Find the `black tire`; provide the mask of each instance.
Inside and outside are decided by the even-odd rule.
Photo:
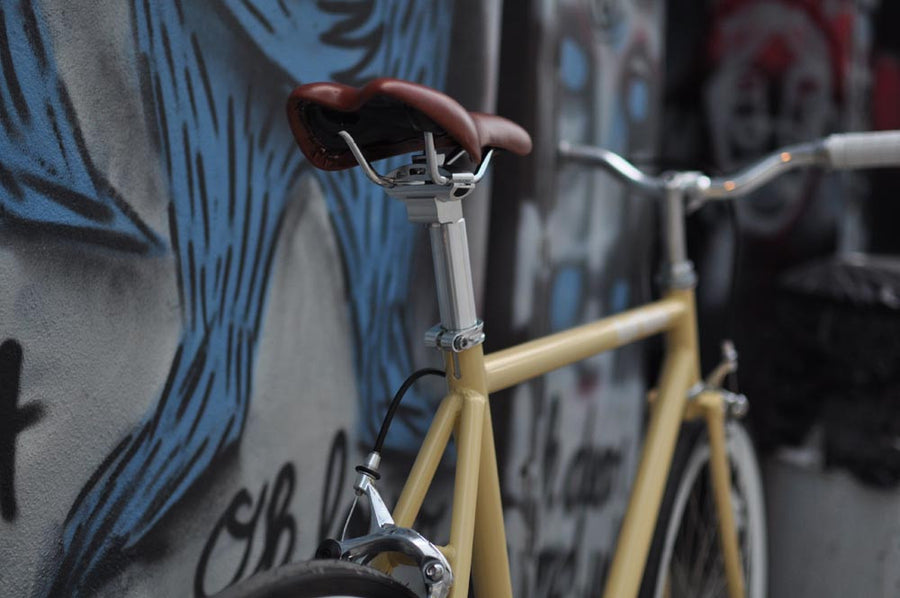
[[[404,585],[393,578],[369,567],[341,561],[325,560],[316,560],[307,562],[291,563],[257,574],[222,591],[216,598],[326,598],[330,597],[351,598],[416,598],[415,594]]]
[[[705,426],[698,422],[685,426],[676,449],[639,596],[643,598],[727,597],[727,590],[708,467],[709,447]],[[731,465],[735,515],[744,570],[747,598],[762,598],[767,594],[767,556],[765,510],[761,478],[753,444],[743,426],[736,422],[728,422],[727,443]]]

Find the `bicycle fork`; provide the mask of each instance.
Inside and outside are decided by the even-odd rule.
[[[725,341],[722,346],[722,361],[707,378],[689,402],[684,418],[703,418],[706,425],[710,448],[710,458],[709,465],[715,505],[719,523],[718,528],[730,598],[743,598],[746,592],[738,542],[738,537],[733,508],[730,467],[728,461],[726,431],[726,418],[742,418],[748,410],[748,402],[745,396],[724,390],[722,386],[725,377],[737,370],[737,353],[731,341]]]

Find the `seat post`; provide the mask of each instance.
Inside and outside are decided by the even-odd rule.
[[[467,239],[465,219],[461,217],[453,222],[430,223],[429,230],[436,282],[436,289],[442,327],[446,330],[460,331],[472,328],[478,324]]]
[[[426,333],[425,344],[458,354],[484,342],[483,324],[477,317],[465,221],[460,201],[474,190],[477,183],[484,177],[494,151],[488,150],[476,172],[459,171],[453,172],[446,169],[466,153],[460,150],[445,163],[446,156],[437,152],[432,132],[424,132],[424,153],[413,156],[411,163],[400,167],[385,176],[378,174],[367,160],[351,135],[345,131],[339,131],[340,135],[369,180],[383,188],[387,194],[405,204],[410,222],[428,225],[436,283],[436,291],[441,322]]]
[[[482,322],[477,317],[473,282],[465,222],[462,211],[461,199],[474,189],[474,184],[434,184],[422,168],[415,162],[390,174],[395,185],[384,189],[389,195],[404,202],[410,222],[428,225],[435,275],[437,298],[441,322],[426,333],[425,341],[427,345],[455,352],[464,351],[483,342]],[[419,184],[406,184],[415,181]]]

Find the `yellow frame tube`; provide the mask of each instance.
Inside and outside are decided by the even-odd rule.
[[[744,581],[731,496],[730,469],[728,463],[725,430],[725,417],[723,401],[720,395],[711,392],[702,394],[698,399],[704,412],[710,447],[710,459],[709,464],[717,514],[719,523],[718,527],[720,543],[723,553],[728,588],[730,598],[742,598],[745,594]]]
[[[450,393],[443,399],[395,508],[394,518],[398,526],[411,527],[417,515],[453,431],[457,435],[458,453],[449,545],[443,549],[456,576],[450,598],[467,598],[471,570],[476,595],[482,598],[512,598],[511,583],[492,425],[487,398],[488,392],[503,389],[607,350],[617,348],[666,331],[666,356],[636,477],[604,593],[605,598],[636,596],[641,582],[679,431],[686,412],[689,390],[700,381],[694,290],[671,290],[664,299],[586,325],[538,339],[485,356],[480,345],[459,354],[445,353]],[[709,428],[717,507],[720,513],[720,536],[729,577],[729,591],[732,598],[743,596],[743,585],[730,497],[721,397],[717,397],[718,410],[703,411]],[[730,579],[736,575],[740,586]]]
[[[463,394],[453,391],[443,399],[428,431],[407,479],[392,515],[397,526],[404,527],[412,527],[436,472],[462,408],[463,402]]]
[[[445,355],[450,393],[442,401],[410,472],[393,514],[397,526],[410,527],[414,523],[447,446],[451,432],[455,432],[458,450],[449,545],[442,549],[453,570],[455,579],[450,598],[466,598],[468,594],[469,574],[474,565],[472,578],[479,595],[500,598],[512,598],[512,594],[499,480],[491,419],[486,397],[486,383],[483,351],[481,345],[462,353]],[[473,554],[478,556],[473,565]]]
[[[470,391],[465,393],[463,407],[460,415],[457,438],[457,459],[450,534],[450,555],[454,557],[450,562],[454,576],[454,581],[449,598],[467,598],[472,560],[477,498],[482,445],[486,406],[486,398],[482,395]]]
[[[688,307],[680,297],[667,298],[602,319],[595,322],[550,335],[490,354],[484,360],[488,392],[496,392],[605,351],[618,348],[670,329],[685,316]]]
[[[670,291],[665,298],[680,303],[684,309],[682,315],[666,335],[666,357],[663,365],[658,394],[652,405],[650,420],[636,477],[632,489],[604,592],[604,598],[618,598],[637,595],[639,590],[663,495],[688,398],[689,389],[700,381],[695,302],[693,289]]]
[[[500,487],[490,409],[485,400],[479,447],[479,464],[474,473],[468,468],[465,475],[477,473],[476,498],[474,503],[467,501],[461,503],[454,496],[450,550],[457,562],[470,562],[472,569],[472,579],[477,595],[499,598],[512,598],[512,592]],[[445,353],[445,363],[450,388],[457,392],[467,389],[487,399],[487,386],[483,348],[479,345],[459,354]],[[474,519],[473,533],[468,542],[458,543],[453,537],[453,528],[456,521],[458,508],[473,509]],[[469,568],[464,573],[454,568],[455,582],[450,598],[466,598],[468,594]],[[464,422],[460,421],[459,434],[463,435]],[[461,474],[459,461],[457,471],[457,481]],[[473,514],[465,512],[465,518]]]
[[[476,597],[512,598],[512,589],[499,478],[490,410],[490,405],[486,405],[480,469],[473,552],[473,580]]]
[[[644,442],[640,462],[619,536],[604,594],[604,598],[618,598],[637,595],[641,582],[676,444],[682,421],[682,415],[690,387],[694,384],[693,365],[697,358],[688,351],[681,350],[667,355],[658,397],[654,402],[646,438]]]

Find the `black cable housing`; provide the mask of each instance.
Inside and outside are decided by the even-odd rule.
[[[393,398],[390,404],[375,442],[373,452],[381,453],[382,448],[388,432],[390,425],[395,414],[398,409],[404,395],[415,382],[424,376],[433,375],[443,377],[446,375],[444,371],[434,368],[424,368],[415,372],[408,377],[401,386]]]

